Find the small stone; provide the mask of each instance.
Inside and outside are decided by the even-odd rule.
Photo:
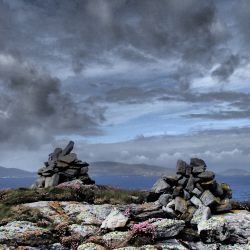
[[[200,206],[195,212],[193,215],[193,217],[191,221],[192,224],[199,224],[200,222],[208,220],[211,216],[211,211],[209,207],[204,206]]]
[[[192,169],[194,168],[190,165],[187,165],[186,167],[186,171],[185,175],[188,176],[190,176],[192,173]]]
[[[221,187],[223,191],[223,196],[224,198],[228,198],[231,199],[232,197],[232,191],[229,185],[225,183],[223,183],[222,182]]]
[[[43,175],[45,173],[53,173],[54,171],[54,166],[50,165],[48,167],[44,167],[38,170],[38,174],[41,175]]]
[[[59,156],[62,152],[62,149],[60,148],[56,148],[53,153],[50,154],[48,160],[48,165],[53,165],[53,163],[57,160]]]
[[[56,167],[59,168],[66,168],[70,165],[68,163],[60,161],[59,159],[56,163]]]
[[[166,206],[169,202],[171,198],[172,200],[172,196],[169,194],[162,194],[159,198],[159,200],[158,200],[161,205],[164,206]]]
[[[196,188],[197,188],[202,192],[204,192],[204,190],[200,184],[198,183],[196,183]]]
[[[189,180],[185,177],[181,178],[179,181],[178,179],[178,184],[182,186],[183,187],[185,187],[188,181]]]
[[[98,244],[92,243],[86,243],[79,245],[77,249],[78,250],[104,250],[104,247]]]
[[[128,217],[121,212],[117,209],[113,209],[107,217],[102,223],[101,228],[104,229],[112,229],[112,230],[117,228],[121,228],[125,226],[126,225],[128,221]]]
[[[176,177],[178,181],[183,177],[181,174],[176,174]]]
[[[206,171],[198,175],[198,178],[200,178],[204,181],[208,181],[213,180],[215,176],[214,172],[210,171]]]
[[[221,184],[217,183],[214,191],[214,194],[219,197],[223,196],[223,190],[221,186]]]
[[[61,155],[63,156],[67,155],[72,151],[74,146],[74,142],[72,141],[70,141],[67,146],[63,149]]]
[[[179,234],[182,229],[183,231],[184,225],[185,227],[185,222],[181,220],[166,219],[162,219],[152,223],[152,225],[155,229],[156,238],[168,238],[173,237]]]
[[[84,168],[83,166],[80,170],[80,175],[84,175],[84,174],[88,173],[88,168],[86,165]]]
[[[211,180],[209,181],[200,183],[200,184],[204,190],[208,189],[209,190],[213,192],[214,192],[217,186],[217,184],[216,180]]]
[[[173,209],[175,208],[175,200],[171,200],[167,205],[167,207],[169,207]]]
[[[199,196],[203,193],[197,188],[195,188],[192,192],[192,194],[196,195],[197,197],[201,197]]]
[[[207,220],[201,220],[198,224],[198,232],[203,241],[207,243],[219,242],[223,242],[224,241],[230,237],[230,234],[228,230],[227,231],[227,226],[226,221],[218,217],[213,217]]]
[[[74,153],[70,153],[70,154],[59,156],[59,161],[64,162],[70,164],[75,161],[77,160],[77,155]]]
[[[177,161],[176,172],[178,174],[185,175],[186,171],[186,168],[188,164],[184,161],[180,160]]]
[[[160,178],[161,179],[158,179],[156,183],[153,186],[151,190],[153,192],[157,193],[161,193],[166,192],[171,190],[171,187],[167,182]]]
[[[182,196],[183,192],[183,190],[182,186],[178,186],[174,188],[173,191],[173,195],[172,193],[173,197],[179,196]]]
[[[183,190],[183,195],[185,200],[189,200],[191,198],[189,192],[188,192],[185,190]]]
[[[162,179],[166,181],[169,185],[173,186],[176,185],[178,180],[176,176],[163,176]]]
[[[190,201],[193,203],[191,204],[193,204],[197,207],[199,207],[203,205],[200,199],[195,196],[193,196]]]
[[[205,206],[210,206],[215,204],[216,202],[217,204],[217,200],[216,198],[209,190],[205,190],[202,194],[200,198],[200,199]]]
[[[191,175],[188,180],[187,184],[185,188],[187,191],[192,192],[192,191],[194,188],[194,179],[192,175]]]
[[[172,217],[172,218],[176,217],[176,215],[173,209],[167,206],[163,206],[162,209],[162,210]]]
[[[193,167],[192,173],[195,175],[199,174],[203,172],[205,172],[206,168],[203,164],[202,166],[199,166]]]
[[[223,212],[230,211],[232,209],[232,205],[230,200],[229,199],[225,199],[223,200],[222,200],[218,206],[216,206],[214,210],[219,213],[219,212]]]
[[[180,197],[176,197],[175,200],[175,211],[177,211],[183,214],[184,213],[186,212],[187,208],[187,204],[186,200]]]
[[[46,177],[45,180],[45,188],[55,186],[59,184],[59,176],[58,174],[54,174],[54,175],[50,177]]]
[[[192,206],[188,206],[188,208],[186,212],[182,215],[180,219],[187,221],[191,221],[191,219],[192,219],[195,212],[197,210],[196,207]]]
[[[76,177],[79,173],[80,172],[76,169],[68,169],[64,171],[64,174],[68,175],[70,177]]]
[[[202,166],[206,167],[206,162],[205,164],[204,160],[197,158],[191,158],[190,161],[190,165],[194,167],[197,167]]]

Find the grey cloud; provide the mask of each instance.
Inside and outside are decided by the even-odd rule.
[[[100,134],[99,122],[103,120],[102,107],[87,104],[86,102],[79,107],[72,98],[69,93],[64,93],[61,88],[60,80],[44,72],[38,70],[32,66],[28,65],[24,62],[20,61],[13,57],[7,57],[10,62],[5,63],[0,61],[0,68],[2,82],[4,91],[0,95],[0,104],[1,110],[5,115],[0,116],[0,137],[3,147],[3,143],[18,145],[23,144],[30,148],[53,140],[54,136],[71,133],[78,133],[83,135]]]
[[[235,55],[232,55],[224,62],[212,72],[212,76],[214,76],[218,78],[222,81],[224,81],[228,79],[234,72],[237,67],[238,67],[240,63],[240,59],[239,56]]]
[[[238,167],[248,169],[250,159],[248,137],[249,139],[249,128],[234,128],[226,130],[211,130],[194,133],[190,135],[166,136],[161,136],[145,137],[141,136],[134,140],[124,142],[105,144],[88,144],[79,142],[78,147],[85,150],[81,150],[81,156],[90,161],[103,160],[108,160],[135,163],[145,163],[167,167],[175,167],[176,161],[181,158],[188,161],[192,157],[194,156],[203,158],[208,163],[209,167],[217,172],[229,168],[236,168]]]
[[[120,0],[116,1],[97,0],[87,1],[57,1],[13,1],[13,3],[5,2],[6,6],[10,5],[12,9],[8,11],[10,18],[14,18],[14,10],[18,12],[19,22],[15,22],[19,38],[19,43],[25,43],[29,39],[32,46],[28,49],[24,49],[25,53],[35,57],[45,57],[50,58],[50,54],[45,50],[51,51],[59,57],[62,52],[72,57],[73,69],[77,72],[93,62],[108,63],[105,53],[112,52],[117,56],[129,61],[140,62],[141,60],[150,62],[156,58],[163,58],[177,56],[190,63],[198,64],[212,62],[216,56],[217,46],[221,41],[221,37],[210,28],[217,19],[216,7],[213,1],[186,0],[184,4],[181,0],[165,1],[161,0],[151,1],[147,0],[142,2]],[[21,4],[22,9],[18,8]]]

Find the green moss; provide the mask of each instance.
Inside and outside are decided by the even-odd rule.
[[[16,205],[18,204],[34,202],[43,200],[52,201],[85,201],[91,203],[94,201],[94,193],[92,189],[83,187],[77,190],[76,190],[72,188],[60,188],[52,187],[54,188],[38,189],[31,189],[25,188],[2,191],[0,195],[0,203],[7,205]]]
[[[103,186],[99,186],[99,187],[95,192],[95,203],[102,204],[100,203],[120,204],[128,204],[133,203],[140,204],[146,201],[146,196],[147,198],[148,193],[146,192],[135,190],[130,190],[120,189],[109,187]]]
[[[11,206],[6,205],[4,204],[0,204],[0,222],[1,222],[6,218],[8,218],[12,216],[13,214],[11,210]]]

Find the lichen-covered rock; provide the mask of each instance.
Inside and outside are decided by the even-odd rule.
[[[74,202],[62,202],[61,204],[65,212],[71,219],[76,221],[79,223],[86,225],[90,224],[93,225],[101,225],[102,223],[110,213],[114,206],[109,204],[97,205],[92,205]]]
[[[218,244],[214,243],[216,244],[206,244],[202,242],[198,241],[200,242],[185,242],[186,245],[189,246],[189,249],[196,250],[219,250],[220,248],[220,244],[216,243]]]
[[[151,190],[152,192],[157,193],[161,193],[169,191],[171,188],[171,186],[163,179],[159,179],[153,186]]]
[[[111,249],[115,248],[120,247],[123,245],[125,245],[130,238],[131,236],[130,232],[126,231],[115,231],[106,234],[102,236],[103,241],[108,248]]]
[[[75,234],[77,234],[84,238],[88,236],[92,236],[93,235],[98,231],[99,227],[92,225],[83,225],[73,224],[69,226],[69,232],[74,235]]]
[[[114,230],[114,229],[123,227],[127,224],[128,220],[128,216],[123,213],[117,209],[113,209],[107,217],[102,223],[101,228],[104,229],[109,229]]]
[[[211,216],[211,211],[209,207],[203,206],[201,206],[194,212],[193,217],[191,220],[191,223],[194,224],[199,224],[200,222],[208,220]]]
[[[247,211],[233,211],[233,213],[229,213],[218,215],[213,216],[213,217],[206,221],[202,221],[202,222],[198,224],[198,231],[201,236],[205,242],[221,242],[225,240],[229,242],[235,243],[246,244],[250,242],[250,213]]]
[[[61,207],[60,202],[44,201],[38,201],[40,202],[27,203],[23,205],[26,207],[38,209],[45,218],[47,218],[55,224],[60,224],[64,222],[68,221],[68,217],[64,211]]]
[[[157,220],[157,221],[152,223],[152,225],[155,229],[155,233],[157,238],[170,238],[175,236],[179,234],[182,229],[184,228],[185,224],[185,222],[181,220],[165,219],[160,219],[162,220]]]
[[[215,216],[207,220],[202,220],[198,225],[198,232],[203,241],[207,243],[222,242],[229,238],[230,236],[230,234],[228,230],[227,231],[227,226],[225,220],[224,221],[223,217],[215,217]]]
[[[85,244],[80,244],[82,245],[78,246],[77,250],[105,250],[107,249],[102,246],[94,243],[83,243]]]
[[[249,250],[250,248],[250,244],[241,244],[235,243],[237,244],[227,245],[221,245],[220,243],[219,250]],[[209,248],[206,249],[210,250]]]
[[[2,226],[0,228],[0,243],[3,244],[13,245],[17,244],[22,245],[35,246],[44,244],[49,243],[53,243],[53,239],[49,230],[47,229],[36,226],[36,224],[30,222],[24,221],[13,221],[6,224],[8,225]]]

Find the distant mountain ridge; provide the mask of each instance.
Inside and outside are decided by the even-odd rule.
[[[143,176],[151,176],[172,175],[176,174],[174,168],[167,168],[159,166],[144,164],[130,164],[118,162],[106,161],[100,161],[96,162],[91,162],[89,167],[89,171],[90,175],[97,176],[136,176],[134,175]],[[37,172],[32,172],[16,168],[7,168],[0,166],[0,178],[7,177],[35,177]],[[225,176],[250,176],[250,171],[242,169],[229,169],[224,171],[217,173],[218,175]]]
[[[167,168],[153,165],[143,164],[130,164],[118,162],[106,161],[101,161],[97,162],[94,162],[90,163],[89,169],[89,173],[93,175],[110,176],[118,176],[116,175],[131,176],[137,175],[146,176],[160,176],[164,174],[165,175],[173,175],[175,171],[171,168]]]
[[[250,176],[250,171],[249,171],[242,169],[228,169],[224,171],[217,174],[224,176]]]
[[[35,177],[36,175],[36,173],[35,172],[31,172],[23,170],[16,168],[7,168],[0,166],[0,178],[7,177]]]

